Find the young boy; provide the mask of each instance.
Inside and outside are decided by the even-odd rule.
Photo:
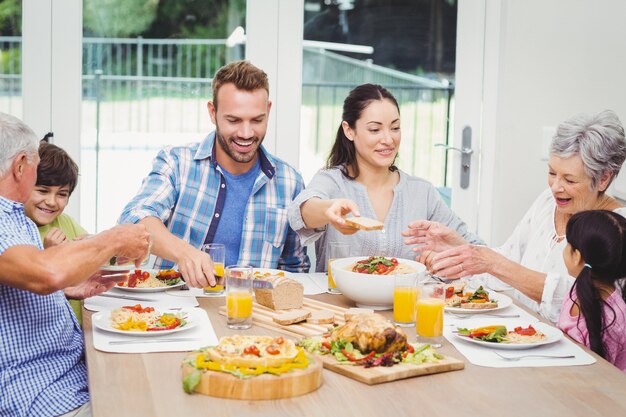
[[[29,198],[24,204],[24,210],[27,216],[36,223],[45,248],[60,244],[67,240],[72,240],[80,236],[88,234],[75,220],[63,212],[68,203],[70,195],[75,189],[78,178],[78,166],[64,150],[52,144],[41,142],[39,149],[40,162],[37,169],[37,179],[36,184]],[[71,305],[80,323],[82,322],[81,304],[79,300],[70,300]]]

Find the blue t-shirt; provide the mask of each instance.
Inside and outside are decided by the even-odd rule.
[[[240,249],[242,228],[246,206],[256,179],[260,169],[260,163],[258,157],[255,165],[246,173],[239,175],[233,175],[229,173],[222,167],[226,185],[226,196],[224,205],[215,235],[214,243],[224,243],[226,252],[225,257],[225,266],[237,264],[238,262]]]

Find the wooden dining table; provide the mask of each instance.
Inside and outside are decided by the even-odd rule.
[[[318,390],[302,396],[277,400],[251,401],[216,398],[198,394],[187,394],[182,390],[181,362],[189,353],[183,352],[133,354],[123,353],[105,353],[94,349],[92,336],[91,312],[84,310],[85,339],[92,412],[94,417],[248,416],[391,416],[419,415],[424,416],[586,416],[622,416],[626,411],[626,374],[593,353],[598,362],[587,366],[497,368],[479,367],[465,361],[465,369],[406,379],[375,385],[367,385],[325,369],[323,373],[323,384]],[[198,299],[201,308],[207,311],[218,337],[237,333],[279,335],[274,331],[257,326],[245,331],[234,331],[227,328],[225,318],[218,313],[218,308],[225,302],[223,297]],[[343,295],[322,294],[310,297],[345,308],[355,305]],[[441,353],[465,360],[463,356],[448,342],[444,341]],[[391,310],[381,313],[391,318]]]

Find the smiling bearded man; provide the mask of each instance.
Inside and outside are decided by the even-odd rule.
[[[267,129],[271,104],[267,74],[246,61],[237,61],[222,67],[213,78],[213,99],[207,103],[209,115],[216,129],[201,142],[188,146],[168,147],[160,151],[138,194],[127,204],[120,218],[119,223],[143,223],[154,236],[152,251],[158,257],[154,268],[171,268],[176,264],[190,286],[203,287],[216,284],[211,257],[200,249],[207,243],[223,243],[226,249],[226,264],[247,264],[261,268],[278,268],[293,272],[307,272],[310,264],[305,249],[288,223],[287,206],[304,187],[303,178],[293,167],[268,153],[262,145]]]

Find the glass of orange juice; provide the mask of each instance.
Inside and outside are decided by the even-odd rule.
[[[225,245],[218,243],[210,243],[202,246],[202,250],[210,256],[213,262],[214,268],[214,274],[217,284],[213,287],[206,287],[202,290],[204,294],[210,296],[220,296],[224,294],[224,286],[223,284],[225,256]]]
[[[394,285],[393,312],[395,325],[396,324],[403,327],[412,327],[415,325],[416,305],[418,293],[417,282],[417,277],[403,274],[396,274],[394,280]]]
[[[445,284],[428,281],[418,284],[418,290],[416,308],[416,330],[418,342],[430,344],[433,347],[441,347],[443,338],[443,327],[445,299]]]
[[[226,288],[227,326],[232,329],[246,329],[250,328],[252,324],[253,282],[253,268],[248,265],[232,265],[225,268]]]
[[[328,266],[327,270],[328,280],[328,292],[335,294],[342,294],[336,287],[336,285],[332,276],[331,263],[333,260],[342,258],[349,257],[351,248],[349,244],[342,242],[332,241],[334,242],[329,242],[328,251]]]

